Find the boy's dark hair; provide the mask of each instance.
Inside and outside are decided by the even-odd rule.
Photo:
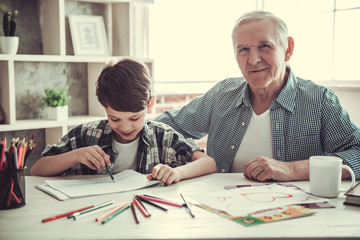
[[[148,69],[146,65],[134,59],[125,58],[114,64],[111,62],[104,67],[98,78],[96,86],[96,94],[100,103],[105,107],[110,107],[116,111],[129,112],[138,112],[143,110],[147,107],[151,97],[151,77]]]

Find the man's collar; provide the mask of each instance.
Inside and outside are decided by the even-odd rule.
[[[241,90],[239,94],[239,97],[236,102],[236,107],[238,107],[244,105],[247,107],[251,106],[251,103],[249,95],[250,88],[245,79],[243,80],[245,81],[240,84],[245,84],[245,87],[241,88]]]
[[[291,112],[293,111],[295,106],[296,90],[296,84],[297,80],[295,75],[294,75],[292,71],[288,66],[286,70],[289,74],[288,73],[288,78],[286,84],[275,101],[276,102],[286,109]]]
[[[288,78],[286,83],[284,87],[277,98],[275,99],[275,103],[276,102],[289,111],[293,111],[295,104],[296,91],[295,86],[297,81],[295,76],[289,66],[285,69],[288,73]],[[251,106],[250,95],[250,88],[246,81],[245,82],[245,87],[241,89],[236,105],[237,106],[246,105],[244,106],[249,107]]]

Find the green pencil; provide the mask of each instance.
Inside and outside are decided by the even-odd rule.
[[[95,206],[91,208],[78,212],[76,212],[72,214],[67,216],[67,218],[74,218],[75,221],[75,218],[74,217],[84,214],[85,214],[92,211],[105,207],[114,203],[116,201],[112,200],[107,202],[106,202]]]
[[[106,170],[112,180],[113,183],[115,183],[115,181],[111,171],[108,165],[106,165]],[[96,145],[96,141],[94,136],[91,136],[92,143],[95,145]]]
[[[115,181],[111,171],[108,165],[106,165],[106,169],[109,175],[113,182],[114,184],[115,182]]]
[[[104,224],[111,220],[118,215],[123,212],[131,206],[129,204],[127,205],[116,212],[108,217],[102,221],[102,224]]]

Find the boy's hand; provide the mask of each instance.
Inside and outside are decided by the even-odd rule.
[[[94,170],[102,170],[105,168],[105,164],[110,166],[110,156],[105,153],[98,145],[87,146],[89,147],[80,148],[73,151],[77,151],[79,162],[85,165]]]
[[[147,176],[147,179],[150,180],[159,180],[167,184],[168,185],[170,185],[175,182],[175,183],[180,181],[181,179],[180,173],[175,169],[172,168],[167,165],[162,164],[158,164],[152,169],[152,173]]]

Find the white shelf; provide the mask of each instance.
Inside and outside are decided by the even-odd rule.
[[[73,0],[76,1],[81,2],[98,3],[148,3],[146,4],[154,3],[154,0]]]
[[[115,61],[125,57],[127,56],[76,56],[68,55],[64,56],[56,55],[36,55],[22,54],[12,55],[4,54],[0,54],[0,61],[7,61],[30,62],[68,62],[91,63],[103,63],[111,61]],[[147,63],[152,63],[153,60],[148,58],[138,58]]]
[[[22,120],[18,120],[13,124],[1,124],[0,127],[0,132],[13,131],[25,130],[38,129],[54,128],[67,126],[72,127],[88,122],[93,121],[105,119],[107,118],[104,116],[72,116],[66,121],[58,121],[54,120],[38,119]]]

